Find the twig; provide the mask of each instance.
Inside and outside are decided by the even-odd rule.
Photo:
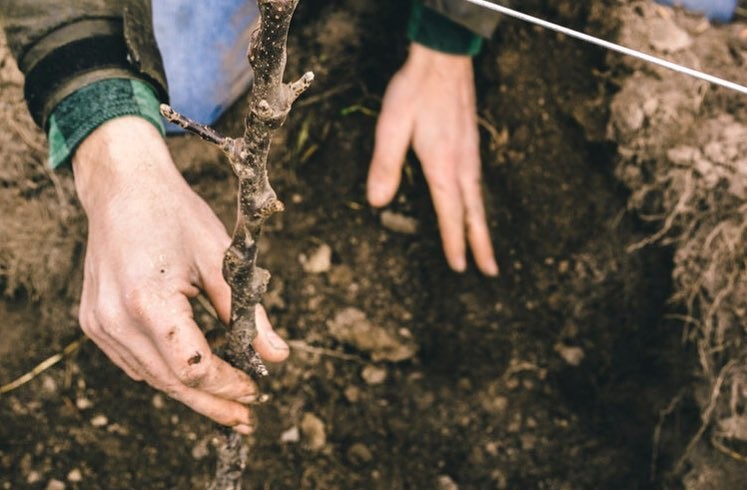
[[[715,448],[729,457],[743,463],[747,463],[747,456],[736,451],[730,448],[721,442],[721,438],[714,434],[711,438],[711,443]]]
[[[0,395],[8,393],[20,387],[29,382],[45,371],[53,366],[63,359],[79,349],[82,344],[88,340],[87,336],[83,336],[69,344],[60,352],[48,358],[37,365],[33,369],[11,382],[0,387]]]
[[[367,364],[365,360],[357,356],[329,349],[312,346],[301,340],[289,340],[288,343],[294,349],[306,352],[335,358],[348,361],[352,361],[363,364]]]
[[[681,401],[685,393],[683,388],[669,403],[665,408],[659,411],[659,418],[653,434],[652,449],[652,453],[650,467],[650,481],[654,483],[656,475],[658,455],[659,451],[661,434],[662,428],[667,417],[674,411]]]
[[[348,83],[331,88],[328,90],[309,97],[305,97],[304,100],[298,102],[296,105],[297,108],[306,107],[315,104],[321,101],[334,96],[338,94],[346,91],[355,85],[352,83]]]
[[[299,0],[258,0],[260,18],[258,28],[252,33],[248,56],[254,78],[250,94],[243,138],[226,138],[214,130],[181,115],[166,105],[161,105],[161,113],[170,121],[221,147],[238,179],[237,216],[232,241],[223,258],[223,275],[231,289],[231,311],[225,351],[218,353],[229,363],[257,378],[266,376],[269,372],[251,345],[257,334],[255,310],[267,288],[270,277],[269,271],[257,266],[258,243],[264,223],[273,214],[285,209],[268,181],[267,160],[273,135],[285,121],[293,103],[310,85],[314,74],[308,71],[299,79],[286,85],[283,81],[287,54],[286,47],[290,21]],[[239,489],[248,451],[245,441],[234,431],[224,431],[224,442],[219,451],[218,467],[211,489]]]

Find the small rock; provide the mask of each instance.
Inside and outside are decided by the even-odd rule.
[[[387,376],[387,369],[378,367],[372,365],[368,365],[362,371],[361,375],[365,382],[370,385],[376,385],[380,384],[384,382]]]
[[[93,402],[87,398],[83,397],[80,397],[76,399],[76,407],[80,410],[82,411],[87,410],[93,407]]]
[[[458,486],[450,476],[446,475],[442,475],[438,477],[436,486],[437,490],[458,490]]]
[[[351,403],[357,403],[360,397],[360,390],[355,385],[351,385],[346,387],[344,391],[344,395],[347,401]]]
[[[56,394],[58,390],[58,386],[56,381],[52,377],[48,375],[44,375],[42,378],[42,390],[44,394],[48,396]]]
[[[579,366],[582,362],[585,356],[585,354],[582,348],[574,346],[568,346],[559,343],[555,345],[554,349],[566,362],[568,364],[575,367]]]
[[[494,397],[486,397],[482,402],[482,406],[489,414],[494,415],[500,415],[505,413],[508,407],[508,399],[503,396],[496,396]]]
[[[31,485],[37,483],[42,480],[42,476],[38,471],[34,470],[31,470],[27,475],[26,480],[29,485]]]
[[[164,408],[165,404],[164,397],[160,394],[155,394],[152,399],[152,404],[155,409],[159,410],[163,408]]]
[[[300,428],[304,441],[307,448],[313,451],[320,451],[326,444],[326,438],[325,425],[323,421],[315,415],[311,413],[305,413],[300,424]]]
[[[649,44],[655,49],[661,52],[672,53],[689,48],[692,44],[692,39],[685,31],[678,27],[672,19],[660,18],[651,19],[648,30]]]
[[[321,274],[329,271],[331,267],[332,248],[326,244],[321,244],[318,248],[311,253],[308,257],[304,254],[299,256],[299,260],[305,272],[313,274]]]
[[[418,229],[418,221],[414,218],[398,213],[387,210],[382,212],[380,218],[383,227],[395,232],[405,234],[415,234]]]
[[[55,479],[50,479],[45,489],[46,490],[65,490],[66,486],[65,483],[59,480]]]
[[[81,482],[83,478],[81,470],[77,468],[74,468],[69,472],[66,479],[72,483],[77,483]]]
[[[333,319],[327,322],[330,335],[338,341],[350,345],[363,352],[371,353],[371,358],[375,361],[385,360],[393,362],[399,362],[413,357],[416,351],[413,341],[404,339],[382,327],[372,324],[367,318],[364,312],[354,307],[350,307],[339,311]]]
[[[280,437],[280,442],[285,443],[296,443],[300,441],[300,432],[298,426],[294,426],[283,432]]]
[[[371,452],[368,447],[361,443],[355,443],[348,449],[347,454],[347,458],[353,465],[360,466],[370,463],[373,459],[373,456]]]
[[[495,470],[491,473],[491,477],[494,481],[496,490],[504,490],[508,488],[508,479],[505,474],[505,473],[500,470]]]
[[[107,425],[108,423],[108,418],[104,415],[100,414],[93,417],[90,422],[95,427],[102,427]]]
[[[192,457],[196,460],[200,460],[205,458],[210,454],[209,443],[210,439],[211,438],[207,437],[202,439],[192,448],[191,453]]]

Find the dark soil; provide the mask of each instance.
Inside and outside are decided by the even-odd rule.
[[[364,185],[380,98],[390,76],[404,60],[406,3],[302,0],[291,36],[289,75],[312,68],[318,80],[293,113],[275,148],[271,177],[287,211],[271,220],[261,260],[274,273],[267,307],[274,325],[298,347],[287,363],[273,367],[265,387],[273,400],[261,409],[246,481],[248,488],[455,488],[617,489],[656,488],[695,427],[694,408],[685,401],[667,423],[659,444],[652,443],[659,414],[688,383],[692,369],[680,340],[680,326],[666,319],[672,259],[667,249],[649,248],[630,254],[624,249],[648,233],[626,210],[627,195],[613,175],[615,145],[604,140],[610,98],[615,91],[600,50],[508,19],[476,61],[487,206],[502,274],[496,281],[480,276],[473,267],[461,276],[446,267],[426,186],[416,160],[411,155],[393,211],[417,219],[417,235],[390,232],[364,201]],[[69,488],[201,488],[209,481],[215,459],[209,443],[212,424],[146,386],[130,381],[89,341],[72,356],[28,384],[0,398],[0,488],[44,488],[51,479],[66,481]],[[54,288],[36,288],[32,279],[11,287],[10,268],[0,268],[6,299],[1,303],[0,382],[10,381],[80,336],[74,319],[84,236],[77,207],[60,216],[50,179],[39,178],[41,190],[12,199],[46,199],[49,214],[39,213],[38,222],[73,223],[59,232],[70,239],[70,260],[45,274],[68,279]],[[234,183],[228,167],[212,149],[186,136],[169,142],[187,178],[228,224],[233,221]],[[363,311],[370,322],[417,345],[417,354],[401,362],[374,362],[369,355],[329,335],[327,322],[349,306]],[[604,10],[614,2],[524,1],[521,9],[558,22],[609,36],[616,29]],[[320,274],[305,273],[298,257],[311,254],[323,243],[332,249],[332,267]],[[220,122],[223,130],[237,135],[243,110],[240,103]],[[316,447],[308,425],[309,413],[323,422],[324,441]],[[18,101],[18,85],[3,81],[2,100]],[[303,425],[300,440],[281,442],[283,432]],[[385,381],[371,385],[370,365],[385,370]],[[196,304],[196,316],[209,328],[214,320]],[[69,192],[71,175],[61,175],[63,191]],[[346,355],[310,353],[309,346]],[[24,154],[18,149],[2,147],[15,159]],[[67,481],[77,468],[81,482]]]

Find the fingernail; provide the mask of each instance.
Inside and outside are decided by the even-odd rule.
[[[255,392],[254,394],[247,395],[237,399],[238,402],[247,405],[252,404],[257,402],[258,398],[258,396]]]
[[[251,435],[254,431],[254,427],[244,424],[239,424],[235,426],[232,429],[239,433],[246,436]]]
[[[371,182],[368,184],[367,193],[369,203],[375,206],[380,206],[384,198],[385,188],[378,182]]]
[[[274,332],[269,332],[267,339],[271,346],[276,350],[282,350],[284,351],[289,349],[287,343],[278,335]]]
[[[499,268],[496,261],[492,260],[487,263],[485,271],[486,275],[493,277],[497,277],[499,274]]]
[[[452,263],[452,267],[456,272],[463,273],[466,269],[466,261],[465,257],[459,257],[455,259],[454,259]]]

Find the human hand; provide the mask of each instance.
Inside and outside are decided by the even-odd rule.
[[[480,187],[481,176],[475,94],[471,57],[446,54],[412,42],[407,61],[391,80],[384,96],[381,113],[377,123],[375,148],[368,176],[367,193],[370,204],[376,207],[386,206],[392,199],[398,188],[407,149],[411,143],[420,161],[429,187],[438,220],[445,255],[451,268],[459,272],[466,270],[466,253],[465,234],[478,268],[486,275],[496,276],[499,270],[495,260]]]
[[[82,329],[113,361],[135,380],[142,380],[204,415],[243,434],[251,433],[255,422],[247,405],[257,399],[257,387],[250,377],[211,353],[210,347],[194,320],[189,300],[204,290],[222,321],[229,323],[231,291],[222,276],[222,256],[231,241],[222,224],[209,207],[189,186],[175,167],[162,137],[150,123],[138,117],[128,116],[114,119],[97,128],[79,147],[73,159],[76,189],[88,219],[88,237],[83,288],[79,316]],[[274,333],[264,310],[258,306],[256,314],[258,333],[254,346],[261,357],[272,362],[284,361],[289,352],[287,344]]]

